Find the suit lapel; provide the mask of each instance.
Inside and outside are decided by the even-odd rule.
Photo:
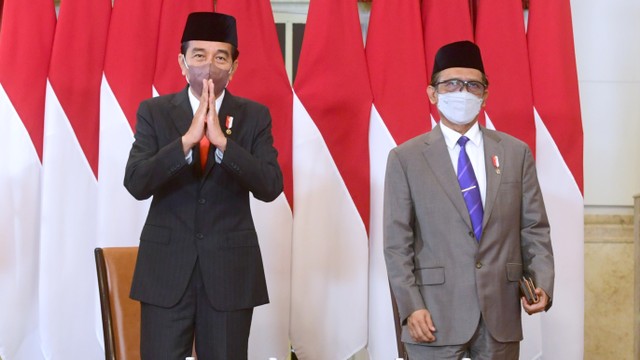
[[[172,106],[169,111],[169,115],[178,132],[182,136],[187,132],[191,124],[195,111],[191,106],[188,95],[189,88],[187,85],[184,90],[175,94],[171,100]],[[198,166],[193,166],[192,169],[194,176],[199,177],[202,171],[199,165],[200,160],[199,148],[197,146],[193,149],[192,158],[193,163],[198,164]]]
[[[499,172],[493,162],[493,158],[496,157],[499,163],[504,159],[504,150],[500,143],[500,139],[494,132],[482,127],[481,128],[483,135],[484,146],[485,166],[487,184],[486,185],[486,195],[483,222],[483,228],[485,228],[491,215],[492,210],[497,199],[498,190],[500,186],[502,168]]]
[[[434,129],[425,136],[425,143],[426,147],[423,152],[427,162],[438,182],[467,225],[472,228],[470,219],[460,188],[456,175],[451,162],[446,143],[439,124]]]
[[[171,101],[173,105],[172,109],[170,113],[170,117],[181,135],[184,135],[187,131],[190,125],[193,118],[193,111],[190,104],[188,97],[187,90],[188,92],[188,85],[184,90],[176,94]]]

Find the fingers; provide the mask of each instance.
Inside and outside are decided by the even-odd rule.
[[[199,99],[199,105],[196,111],[195,116],[198,120],[202,119],[206,116],[208,108],[208,104],[209,90],[208,81],[204,79],[203,80],[203,88],[202,93]]]
[[[216,112],[215,103],[214,86],[213,82],[210,78],[208,81],[208,89],[209,87],[207,103],[208,104],[207,121],[212,120],[215,118]]]
[[[527,298],[522,297],[521,301],[524,309],[529,315],[544,311],[549,301],[548,295],[540,288],[536,288],[535,291],[539,298],[540,299],[538,303],[529,304],[526,299]]]
[[[203,89],[199,99],[201,104],[203,103],[206,104],[208,96],[209,91],[208,88],[208,82],[207,78],[202,80],[203,84]]]
[[[410,334],[413,339],[419,342],[432,342],[436,340],[434,333],[436,329],[434,325],[429,312],[425,309],[421,309],[416,311],[409,317],[407,321]]]

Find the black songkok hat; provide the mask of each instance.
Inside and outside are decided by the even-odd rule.
[[[433,74],[437,73],[448,68],[457,67],[472,68],[478,70],[485,74],[481,55],[479,47],[471,41],[458,41],[442,46],[435,55]]]
[[[236,25],[236,21],[234,17],[226,14],[210,12],[195,12],[188,15],[181,42],[193,40],[198,40],[222,42],[228,43],[237,48],[238,44]]]

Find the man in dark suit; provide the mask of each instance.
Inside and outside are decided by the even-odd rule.
[[[178,57],[179,65],[189,84],[182,92],[145,100],[138,109],[135,139],[126,168],[124,185],[136,199],[153,198],[141,236],[138,256],[130,296],[141,302],[141,355],[143,359],[183,359],[190,356],[195,335],[196,351],[200,359],[246,359],[251,320],[254,307],[268,302],[267,288],[257,236],[250,210],[249,192],[262,201],[273,201],[283,190],[282,176],[273,144],[270,113],[265,106],[233,95],[225,89],[237,69],[238,46],[235,18],[219,13],[193,13],[188,16],[182,39],[182,50]]]
[[[463,41],[443,46],[436,55],[432,79],[427,91],[431,102],[437,105],[441,122],[431,131],[406,142],[390,152],[386,171],[384,213],[384,247],[389,278],[403,324],[402,338],[411,359],[460,359],[467,355],[476,360],[519,359],[519,342],[522,338],[520,300],[525,311],[530,314],[546,310],[550,307],[553,294],[554,267],[549,226],[531,152],[525,143],[504,133],[490,130],[478,124],[478,115],[487,98],[488,82],[485,75],[479,48],[471,42]],[[519,280],[524,275],[534,278],[539,302],[529,303],[519,295]]]

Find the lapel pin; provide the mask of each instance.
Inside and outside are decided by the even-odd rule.
[[[232,130],[231,129],[233,125],[233,117],[231,116],[227,116],[226,119],[226,131],[225,131],[227,135],[231,135],[232,134]]]
[[[493,155],[492,158],[492,162],[496,172],[496,174],[500,175],[501,174],[500,167],[499,159],[497,155]]]

